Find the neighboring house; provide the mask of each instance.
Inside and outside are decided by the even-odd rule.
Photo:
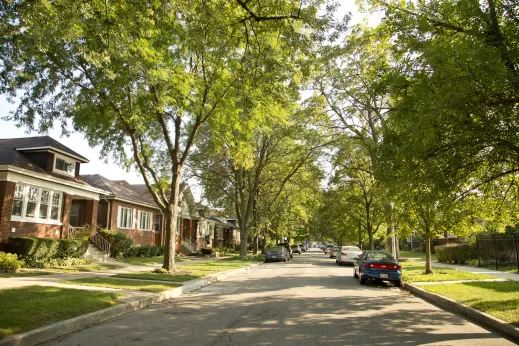
[[[160,233],[162,225],[160,210],[151,198],[150,194],[143,194],[135,190],[132,185],[125,181],[112,181],[98,174],[93,175],[84,175],[81,177],[91,185],[107,192],[100,196],[96,222],[100,227],[125,233],[128,237],[134,241],[134,246],[160,245]],[[157,233],[159,234],[158,240]]]
[[[68,236],[69,225],[76,226],[87,224],[96,224],[99,198],[105,191],[90,185],[79,176],[81,164],[88,163],[89,160],[48,136],[33,137],[9,139],[0,139],[0,248],[4,247],[9,237],[19,237],[24,236],[58,238],[64,238]]]

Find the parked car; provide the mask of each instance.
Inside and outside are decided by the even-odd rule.
[[[303,252],[306,252],[307,250],[307,246],[306,248],[305,244],[299,244],[299,246]]]
[[[339,246],[332,246],[334,247],[330,250],[330,254],[329,257],[332,258],[336,258],[338,252],[340,248]]]
[[[285,242],[286,243],[279,243],[276,245],[280,246],[284,246],[287,250],[289,253],[289,258],[292,259],[293,257],[293,252],[291,248],[290,244]]]
[[[265,262],[277,261],[281,261],[286,262],[290,259],[289,254],[287,250],[284,246],[273,246],[268,249],[265,253]]]
[[[295,244],[293,244],[292,246],[291,244],[291,248],[294,254],[295,253],[299,253],[297,254],[301,255],[302,251],[299,245]]]
[[[392,281],[399,288],[402,284],[402,272],[401,267],[397,260],[393,257],[391,253],[384,251],[369,251],[364,251],[354,265],[354,277],[360,279],[360,284],[364,285],[367,280],[373,280]]]
[[[329,244],[331,245],[326,245],[326,247],[324,249],[324,254],[326,254],[331,253],[329,252],[333,249],[334,245]]]
[[[337,254],[336,261],[337,265],[348,264],[354,264],[362,253],[362,252],[359,247],[353,246],[342,246]]]

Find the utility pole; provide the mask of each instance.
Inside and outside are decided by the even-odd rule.
[[[387,242],[387,246],[389,247],[394,258],[397,259],[397,254],[396,245],[397,247],[395,232],[394,222],[393,217],[393,212],[394,204],[395,203],[391,202],[384,206],[386,211],[388,224],[387,233],[389,237],[388,241]]]

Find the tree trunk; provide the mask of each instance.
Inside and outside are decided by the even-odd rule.
[[[256,255],[258,252],[258,236],[254,236],[253,241],[253,255]]]
[[[166,221],[166,227],[165,234],[166,232],[165,252],[163,265],[163,269],[169,272],[172,272],[176,270],[175,263],[176,237],[176,233],[178,213],[178,202],[179,198],[178,194],[179,190],[180,176],[175,173],[172,180],[172,190],[170,196],[170,202],[165,213]]]
[[[388,227],[387,230],[386,250],[391,253],[393,253],[393,250],[392,241],[393,243],[392,227]]]
[[[427,235],[425,240],[426,260],[425,273],[428,274],[432,274],[433,272],[432,268],[431,253],[431,240],[429,235]]]
[[[263,240],[261,246],[261,250],[263,254],[265,254],[266,248],[266,242],[267,240],[266,231],[264,228],[263,233]]]
[[[240,256],[243,257],[247,256],[248,250],[248,245],[247,241],[248,237],[248,231],[245,219],[241,219],[240,226]]]

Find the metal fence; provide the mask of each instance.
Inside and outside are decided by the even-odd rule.
[[[476,236],[476,247],[478,259],[478,265],[481,267],[495,267],[496,271],[500,266],[503,267],[517,268],[519,273],[519,235],[514,234],[512,235],[503,235],[481,236]]]

